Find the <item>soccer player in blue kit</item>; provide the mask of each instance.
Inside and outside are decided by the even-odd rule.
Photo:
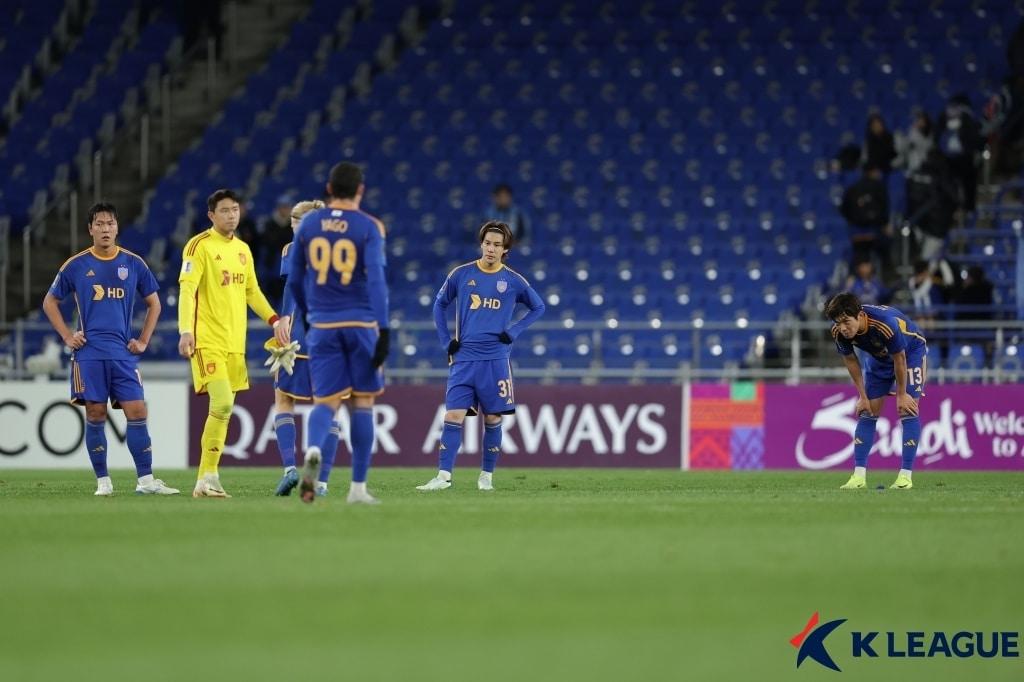
[[[304,502],[313,502],[316,495],[316,480],[330,444],[338,439],[331,437],[332,424],[342,401],[351,398],[353,405],[350,423],[352,458],[352,478],[346,502],[372,504],[379,502],[366,489],[374,439],[373,404],[385,387],[382,366],[389,352],[388,291],[384,273],[386,264],[386,229],[381,221],[359,209],[365,189],[361,168],[345,161],[332,167],[326,189],[329,196],[327,207],[310,211],[302,218],[289,254],[288,286],[300,315],[305,315],[309,325],[306,330],[314,407],[307,420],[309,447],[305,454],[299,492]]]
[[[898,411],[902,425],[902,463],[896,481],[889,487],[895,489],[912,489],[912,469],[922,431],[918,413],[918,400],[924,396],[927,359],[927,343],[918,326],[903,313],[892,307],[876,305],[862,305],[854,294],[842,293],[833,297],[826,305],[825,314],[834,324],[832,331],[838,353],[842,356],[859,395],[855,409],[858,418],[854,441],[855,471],[841,489],[861,489],[866,487],[866,469],[868,456],[873,445],[876,423],[886,396],[892,394],[894,385]],[[866,359],[863,371],[854,351],[855,346],[864,352]]]
[[[546,305],[524,277],[504,265],[514,238],[507,224],[490,220],[480,228],[478,237],[481,245],[481,259],[457,267],[449,274],[436,296],[433,311],[441,346],[448,350],[450,370],[446,393],[446,412],[439,450],[439,469],[436,476],[416,489],[427,491],[442,490],[450,488],[457,452],[462,442],[464,418],[480,411],[484,414],[485,426],[481,472],[478,479],[478,490],[493,491],[493,474],[501,447],[502,433],[502,415],[515,413],[514,389],[510,361],[511,343],[544,313]],[[448,326],[447,308],[455,302],[455,337],[451,336]],[[512,322],[518,303],[529,309],[524,316]]]
[[[153,476],[151,441],[146,422],[147,413],[141,376],[137,367],[137,356],[145,351],[156,325],[161,310],[156,279],[142,258],[116,244],[118,229],[116,209],[109,203],[96,203],[88,213],[88,228],[93,240],[93,246],[69,258],[61,267],[43,301],[43,310],[65,344],[73,350],[71,365],[71,401],[86,408],[85,442],[97,481],[96,496],[111,496],[114,491],[107,467],[106,421],[108,399],[115,409],[122,409],[127,420],[126,441],[135,463],[138,480],[135,492],[139,494],[171,495],[180,493]],[[72,333],[63,319],[59,306],[60,300],[72,295],[78,309],[80,329]],[[136,293],[146,302],[147,312],[139,338],[132,337],[132,316]]]

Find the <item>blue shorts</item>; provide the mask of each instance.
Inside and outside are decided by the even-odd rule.
[[[895,393],[895,381],[894,364],[891,360],[881,361],[871,356],[867,356],[864,367],[865,385],[867,397],[871,400]],[[916,400],[924,396],[924,388],[926,380],[926,372],[927,346],[923,345],[919,348],[906,350],[907,368],[907,393]]]
[[[296,400],[311,400],[313,395],[309,359],[301,356],[296,358],[293,368],[293,373],[289,374],[282,369],[276,373],[274,387],[292,398]]]
[[[78,405],[84,405],[88,402],[105,403],[109,400],[115,409],[120,409],[121,403],[131,401],[144,400],[144,391],[141,377],[135,360],[71,360],[71,402]]]
[[[312,327],[307,332],[306,338],[310,357],[309,363],[312,382],[312,393],[315,399],[356,396],[374,396],[383,393],[384,381],[382,368],[373,369],[372,360],[379,334],[376,328],[358,327],[323,328]]]
[[[490,415],[512,414],[515,410],[513,379],[509,359],[496,359],[494,360],[462,361],[451,364],[446,393],[446,409],[451,410],[467,409],[469,415],[477,414],[478,410]]]

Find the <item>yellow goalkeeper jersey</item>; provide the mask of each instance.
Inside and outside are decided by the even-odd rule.
[[[229,353],[245,353],[247,318],[247,305],[261,318],[272,325],[277,315],[258,286],[251,250],[245,242],[235,237],[225,237],[211,227],[188,241],[184,248],[182,266],[179,278],[180,287],[178,317],[179,333],[193,333],[196,348],[220,350]]]

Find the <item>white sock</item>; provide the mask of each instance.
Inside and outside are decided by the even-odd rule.
[[[149,474],[138,478],[138,483],[145,486],[151,484],[154,480],[153,474]]]
[[[350,484],[350,492],[354,493],[367,494],[367,486],[366,482],[358,482],[352,481]]]
[[[866,477],[866,467],[856,466],[855,468],[854,475],[862,477]]]
[[[908,479],[912,478],[912,470],[900,469],[898,475],[907,477]]]
[[[97,486],[104,484],[112,486],[112,479],[108,476],[97,478]]]
[[[447,471],[439,470],[437,477],[445,481],[450,482],[452,477],[452,473]]]

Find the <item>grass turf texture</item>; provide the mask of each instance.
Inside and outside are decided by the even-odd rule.
[[[431,476],[430,470],[372,470],[370,487],[385,503],[375,508],[347,506],[344,471],[338,471],[331,497],[306,507],[296,498],[271,498],[279,470],[226,469],[221,474],[232,500],[192,500],[193,473],[167,472],[163,478],[184,493],[176,498],[137,498],[131,472],[114,472],[116,498],[95,498],[89,473],[0,471],[0,680],[185,679],[277,680],[294,678],[373,680],[765,680],[830,679],[837,674],[809,660],[796,670],[796,650],[787,642],[817,609],[823,621],[850,619],[825,641],[847,680],[1021,680],[1024,659],[853,659],[850,649],[850,630],[1022,630],[1024,597],[1024,475],[918,473],[913,491],[874,490],[896,472],[871,472],[868,491],[838,491],[849,473],[717,473],[590,470],[499,470],[494,494],[475,490],[476,471],[460,470],[453,490],[422,494],[412,488]]]

